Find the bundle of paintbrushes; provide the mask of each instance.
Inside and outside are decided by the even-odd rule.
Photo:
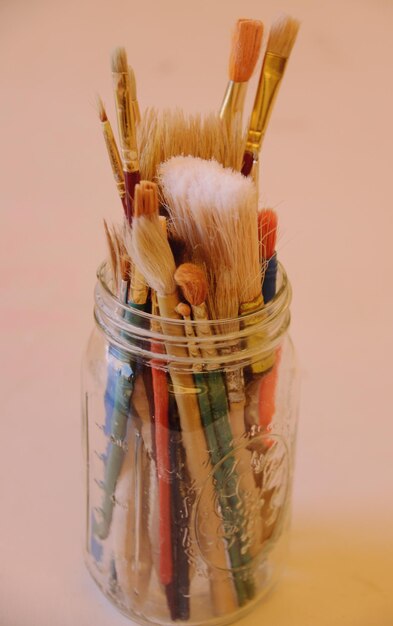
[[[258,169],[259,153],[286,64],[297,35],[298,21],[281,16],[270,27],[249,123],[243,124],[246,88],[259,59],[264,29],[260,21],[241,19],[236,23],[231,46],[228,84],[219,113],[204,116],[149,109],[140,116],[134,73],[122,48],[113,52],[112,67],[118,135],[116,139],[101,99],[98,109],[108,154],[123,210],[123,221],[117,226],[105,226],[110,258],[99,274],[101,288],[97,291],[96,319],[106,338],[105,382],[101,401],[103,420],[94,420],[101,432],[94,482],[90,484],[89,547],[92,575],[127,615],[160,624],[174,620],[202,623],[218,616],[234,616],[260,598],[272,581],[270,557],[285,525],[290,471],[286,445],[272,431],[277,418],[283,336],[288,324],[289,287],[276,255],[277,215],[258,206]]]

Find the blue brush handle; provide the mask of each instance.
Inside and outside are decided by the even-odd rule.
[[[276,251],[273,255],[267,262],[267,265],[262,286],[262,292],[264,303],[268,302],[275,296],[276,292],[276,284],[277,270],[278,264]]]

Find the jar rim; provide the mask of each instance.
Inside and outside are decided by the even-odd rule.
[[[262,353],[271,351],[278,345],[290,322],[290,306],[292,291],[286,272],[282,264],[278,263],[277,281],[278,287],[275,295],[271,300],[256,311],[246,313],[236,318],[200,320],[186,322],[196,335],[198,329],[208,328],[214,332],[211,336],[199,332],[195,339],[196,348],[201,349],[212,346],[221,353],[219,357],[209,357],[171,356],[171,360],[183,364],[223,364],[239,364],[239,360],[255,358]],[[150,343],[164,346],[175,342],[177,346],[189,347],[190,337],[185,334],[179,335],[179,329],[185,329],[185,320],[167,318],[142,311],[120,301],[111,291],[110,284],[112,278],[108,261],[102,261],[97,270],[97,284],[95,290],[95,306],[94,313],[96,324],[113,345],[123,351],[144,357],[152,358],[156,361],[168,362],[166,351],[151,351]],[[248,339],[256,334],[261,340],[257,346]],[[221,356],[227,347],[231,347],[230,353]],[[242,344],[242,349],[234,350],[233,346]]]

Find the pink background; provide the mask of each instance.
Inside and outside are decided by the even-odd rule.
[[[196,1],[0,0],[0,66],[1,208],[2,372],[0,560],[0,625],[5,626],[111,626],[130,623],[111,607],[94,586],[82,564],[83,505],[80,436],[79,362],[92,322],[92,295],[96,267],[106,253],[101,218],[118,219],[120,211],[94,108],[95,92],[101,92],[113,120],[109,57],[114,46],[125,44],[136,73],[141,105],[178,106],[190,111],[217,109],[225,87],[230,30],[237,17],[258,17],[268,22],[284,9],[302,20],[302,28],[272,118],[262,157],[262,195],[265,203],[278,209],[281,226],[279,253],[290,274],[294,290],[292,334],[298,349],[303,379],[291,554],[286,575],[275,593],[241,624],[267,623],[277,626],[392,626],[393,529],[392,260],[392,35],[393,3],[388,0],[288,0]]]

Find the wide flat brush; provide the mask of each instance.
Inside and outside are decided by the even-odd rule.
[[[133,202],[135,185],[140,181],[139,162],[136,134],[136,123],[134,109],[132,105],[132,97],[129,71],[126,53],[124,48],[118,48],[113,52],[112,63],[112,73],[117,115],[118,127],[120,142],[120,151],[122,160],[126,191],[127,219],[131,224],[133,211]]]
[[[246,177],[250,174],[254,165],[254,172],[258,161],[258,157],[281,81],[299,29],[299,22],[295,19],[284,15],[276,19],[271,26],[265,55],[253,107],[248,132],[245,152],[243,160],[242,172]]]
[[[263,23],[257,20],[245,19],[239,19],[236,24],[232,38],[229,65],[229,80],[223,102],[220,111],[220,118],[227,122],[231,122],[237,113],[241,118],[243,111],[248,82],[250,80],[259,56],[261,46],[263,31]]]
[[[236,601],[232,582],[224,573],[227,566],[225,546],[223,542],[211,542],[207,537],[215,537],[217,533],[217,518],[212,508],[214,490],[210,469],[210,462],[205,441],[193,377],[187,370],[181,371],[180,363],[169,369],[180,417],[183,441],[185,447],[190,478],[197,485],[205,485],[201,497],[201,505],[206,515],[205,526],[207,538],[203,532],[199,539],[203,550],[214,563],[219,564],[218,568],[209,568],[209,574],[214,612],[220,615],[236,608]],[[179,300],[174,279],[175,265],[173,255],[159,222],[158,204],[153,214],[135,213],[133,224],[131,255],[151,287],[156,291],[160,313],[163,318],[178,320],[182,318],[175,311]],[[184,337],[182,325],[168,323],[163,319],[161,325],[164,333],[171,336],[173,340],[166,342],[166,350],[169,356],[184,358],[188,357],[187,347],[175,341],[176,337]],[[142,207],[151,205],[143,202]]]
[[[171,584],[173,575],[171,533],[171,508],[170,485],[169,438],[169,417],[168,412],[169,400],[166,373],[160,366],[160,361],[152,358],[151,365],[155,426],[154,432],[155,438],[155,453],[157,466],[159,507],[159,567],[158,574],[160,582],[165,586]],[[136,215],[154,213],[158,202],[156,185],[143,181],[135,187],[134,210]],[[161,346],[155,342],[151,342],[151,352],[162,353]],[[158,322],[151,323],[152,330],[160,330]]]

